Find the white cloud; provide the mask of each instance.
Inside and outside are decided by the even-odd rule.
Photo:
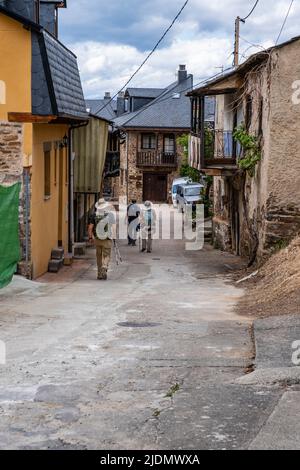
[[[182,4],[182,0],[174,0],[171,8],[168,0],[148,0],[141,2],[134,0],[117,0],[106,9],[99,9],[99,0],[91,0],[89,9],[81,16],[77,6],[85,4],[87,0],[79,0],[69,8],[71,16],[68,20],[71,30],[76,30],[75,24],[80,25],[76,39],[71,40],[70,47],[78,56],[83,84],[86,97],[101,97],[105,91],[115,92],[121,88],[147,55],[150,50],[145,50],[145,43],[155,44],[160,35],[169,24],[174,11],[176,12]],[[201,78],[213,75],[219,71],[218,67],[231,65],[234,35],[234,20],[236,15],[245,16],[253,6],[253,0],[228,0],[220,2],[219,0],[191,0],[182,16],[164,41],[163,47],[156,51],[149,61],[133,81],[130,86],[146,86],[164,87],[173,81],[179,64],[186,64],[189,72],[193,73],[195,83]],[[249,43],[267,47],[274,44],[291,0],[261,0],[254,14],[247,20],[246,24],[241,24],[241,60],[260,49],[251,47]],[[300,4],[295,2],[282,36],[281,41],[299,34],[299,26]],[[85,37],[83,23],[88,23],[89,36],[85,39],[79,39]],[[98,35],[104,29],[111,29],[111,34]],[[96,26],[92,20],[98,21]]]
[[[213,74],[219,71],[216,67],[229,65],[228,57],[231,51],[231,42],[225,38],[202,37],[195,39],[182,39],[174,40],[171,45],[156,52],[138,75],[132,80],[131,86],[164,87],[174,81],[176,72],[179,64],[186,64],[189,73],[193,73],[195,81]],[[102,97],[105,91],[115,92],[123,86],[146,56],[148,52],[141,52],[136,47],[119,44],[109,44],[88,41],[84,43],[78,43],[71,45],[72,50],[77,54],[85,93],[85,97]]]

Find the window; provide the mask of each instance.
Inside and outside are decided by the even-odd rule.
[[[63,150],[65,158],[65,185],[68,185],[69,181],[69,157],[67,148],[63,149]]]
[[[54,153],[54,185],[57,185],[57,180],[58,164],[57,166],[58,160],[58,154],[59,144],[57,143],[55,144]]]
[[[46,150],[45,152],[44,150],[44,194],[45,198],[50,198],[51,194],[51,152],[50,150]]]
[[[174,134],[172,134],[164,136],[164,153],[168,153],[173,154],[175,153],[175,138]]]
[[[34,0],[34,14],[35,22],[38,23],[39,23],[40,19],[40,0]]]
[[[155,150],[156,148],[156,135],[154,134],[142,134],[142,149],[147,150]]]

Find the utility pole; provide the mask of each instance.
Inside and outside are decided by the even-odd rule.
[[[236,68],[239,64],[239,53],[240,35],[240,24],[241,22],[245,23],[245,20],[241,18],[238,16],[235,21],[235,36],[234,55],[234,65]]]

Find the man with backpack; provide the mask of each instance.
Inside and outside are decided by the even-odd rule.
[[[98,202],[95,206],[96,212],[90,217],[88,229],[89,241],[94,243],[96,247],[96,251],[98,271],[98,280],[107,280],[107,274],[111,257],[113,243],[116,243],[116,219],[114,211],[111,205],[102,198]]]
[[[136,246],[137,233],[139,229],[139,224],[138,220],[140,215],[140,208],[135,199],[133,199],[131,203],[128,207],[127,210],[128,232],[128,245],[131,246]]]
[[[145,201],[144,206],[141,218],[141,228],[142,244],[142,248],[141,252],[145,252],[147,250],[148,254],[152,252],[152,236],[155,229],[156,219],[156,215],[154,210],[150,201]]]

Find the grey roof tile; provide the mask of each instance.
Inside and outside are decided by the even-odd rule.
[[[166,89],[154,88],[128,88],[126,91],[126,95],[130,97],[143,98],[156,98]]]
[[[105,106],[108,102],[108,100],[100,99],[87,99],[86,102],[86,107],[89,108],[91,113],[98,116],[108,120],[112,120],[115,119],[116,115],[116,106],[117,108],[116,100],[113,100],[109,105]]]
[[[135,112],[126,114],[114,120],[115,124],[120,127],[129,128],[157,128],[180,129],[190,129],[190,124],[191,109],[190,100],[186,95],[187,91],[192,90],[193,80],[192,75],[189,75],[186,80],[179,83],[175,82],[168,87],[154,100],[149,104],[145,106],[141,109]]]
[[[87,117],[86,107],[78,68],[76,56],[52,36],[45,31],[43,31],[43,35],[46,53],[49,66],[54,95],[55,105],[57,112],[59,116],[69,116],[79,118]]]

